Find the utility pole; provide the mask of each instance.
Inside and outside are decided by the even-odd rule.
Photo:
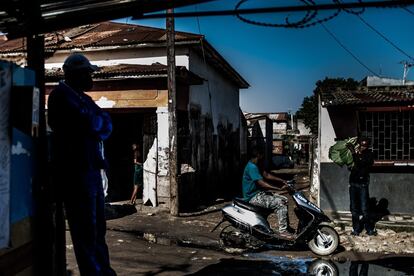
[[[178,176],[177,151],[177,131],[176,108],[176,97],[175,58],[175,36],[174,17],[171,16],[166,18],[166,30],[167,34],[166,38],[167,46],[167,50],[168,94],[168,109],[169,131],[169,163],[170,185],[170,214],[174,216],[179,216],[179,191],[177,174]],[[173,9],[168,9],[166,14],[173,14]]]
[[[402,84],[405,85],[407,77],[410,67],[414,66],[414,62],[405,61],[401,61],[403,62],[399,62],[404,65],[403,80]]]

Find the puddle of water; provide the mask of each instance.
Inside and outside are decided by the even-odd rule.
[[[305,258],[305,259],[274,256],[257,253],[243,255],[250,260],[229,258],[230,259],[222,259],[219,263],[208,266],[197,272],[190,275],[319,275],[334,276],[339,275],[362,276],[374,275],[375,276],[414,275],[414,258],[390,258],[367,262],[345,262],[341,263],[320,259]]]

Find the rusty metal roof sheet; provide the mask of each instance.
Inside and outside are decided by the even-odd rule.
[[[277,113],[244,113],[246,120],[256,120],[264,118],[267,118],[271,120],[276,122],[287,121],[289,120],[289,114],[285,112],[281,112]]]
[[[165,43],[166,37],[166,30],[162,29],[137,25],[117,23],[115,22],[104,22],[97,24],[91,24],[45,34],[45,50],[56,50],[80,48],[92,47],[115,46],[132,45],[148,43]],[[18,39],[0,42],[0,52],[4,53],[11,52],[19,52],[24,51],[24,39]],[[204,36],[182,32],[176,32],[176,41],[193,40],[199,41]]]
[[[414,103],[414,86],[402,86],[400,87],[383,87],[364,89],[359,90],[355,91],[337,91],[325,92],[321,94],[321,100],[323,106],[332,106],[355,105],[361,106],[366,105],[373,105],[384,104],[388,105],[393,104],[397,105],[400,104],[410,104]]]
[[[165,47],[166,37],[166,30],[162,29],[131,24],[116,23],[107,21],[97,24],[90,24],[51,33],[45,34],[45,51],[52,56],[54,51],[61,50],[112,47],[149,47],[150,45],[160,47]],[[249,84],[201,35],[176,31],[175,36],[176,42],[182,42],[186,43],[201,55],[205,54],[207,61],[219,70],[223,72],[240,88],[248,88]],[[0,41],[0,57],[4,58],[8,60],[11,55],[21,55],[20,60],[25,58],[24,39],[17,39],[8,41]],[[201,49],[201,40],[205,50]]]
[[[155,63],[151,65],[140,65],[122,64],[110,66],[103,66],[99,68],[101,69],[93,74],[94,79],[113,79],[136,78],[167,78],[167,66],[159,63]],[[183,66],[176,66],[176,72],[177,78],[185,79],[189,84],[201,84],[203,81],[199,76],[189,71]],[[52,69],[47,69],[45,73],[45,77],[47,82],[52,82],[60,80],[64,77],[63,71],[59,68]]]

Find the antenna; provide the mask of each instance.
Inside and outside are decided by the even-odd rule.
[[[405,61],[401,61],[400,64],[403,64],[404,68],[403,76],[403,80],[402,84],[405,85],[405,84],[409,70],[410,70],[410,67],[414,66],[414,62]]]

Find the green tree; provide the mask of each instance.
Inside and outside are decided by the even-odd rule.
[[[354,90],[358,87],[359,83],[355,80],[351,78],[346,79],[342,78],[326,78],[323,80],[319,80],[316,82],[316,86],[313,92],[313,95],[305,97],[300,108],[296,113],[296,117],[304,120],[305,126],[309,128],[314,135],[318,135],[318,95],[321,93],[334,93],[339,88],[343,90]]]
[[[317,135],[318,133],[318,99],[315,95],[311,95],[304,98],[301,106],[297,112],[296,113],[296,117],[299,119],[303,119],[305,126],[310,129],[311,133]]]

